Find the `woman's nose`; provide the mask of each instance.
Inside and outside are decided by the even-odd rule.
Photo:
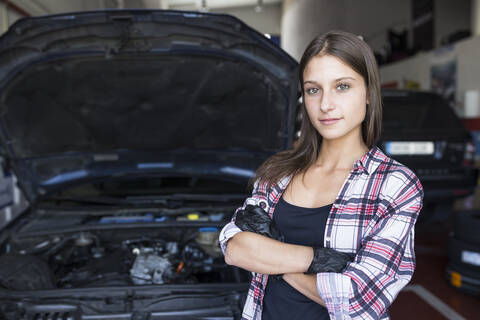
[[[335,108],[334,105],[333,101],[329,95],[325,94],[323,94],[321,98],[320,105],[320,110],[323,112],[328,112]]]

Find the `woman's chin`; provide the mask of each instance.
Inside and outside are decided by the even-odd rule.
[[[322,137],[322,141],[337,141],[341,140],[346,141],[350,139],[357,139],[356,135],[359,134],[361,138],[361,131],[357,133],[354,132],[356,131],[349,130],[351,131],[341,130],[321,130],[323,131],[319,131],[319,132]]]

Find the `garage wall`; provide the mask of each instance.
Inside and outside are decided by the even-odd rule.
[[[293,0],[284,0],[282,20],[281,24],[282,48],[290,54],[295,59],[299,60],[305,48],[314,36],[329,29],[339,28],[343,23],[343,17],[341,7],[338,3],[346,1],[344,0],[337,1],[323,0],[305,0],[301,1]]]
[[[8,18],[6,10],[6,7],[4,3],[0,3],[0,33],[3,33],[8,27]]]
[[[282,47],[298,60],[309,41],[316,35],[332,29],[341,29],[362,35],[374,51],[380,51],[387,44],[387,30],[390,28],[398,31],[406,29],[410,30],[412,25],[411,16],[411,0],[400,1],[396,0],[338,0],[334,1],[328,0],[284,0],[282,23],[282,36],[284,40]],[[458,30],[471,28],[471,11],[472,7],[471,0],[452,1],[448,0],[434,0],[434,43],[438,46],[442,38]]]
[[[463,116],[463,108],[465,93],[468,90],[480,90],[480,66],[479,62],[480,42],[480,36],[476,36],[456,43],[453,50],[457,61],[457,82],[456,95],[458,103],[457,108],[457,112]],[[382,83],[397,81],[402,86],[404,80],[410,80],[418,82],[421,90],[429,90],[431,85],[430,80],[430,70],[435,51],[420,53],[409,59],[380,68],[380,74]]]
[[[409,80],[414,81],[419,83],[422,90],[430,89],[430,63],[433,56],[431,52],[426,53],[420,53],[411,58],[387,65],[380,68],[381,83],[398,82],[401,89],[403,86],[403,82]]]
[[[374,51],[379,51],[384,47],[387,42],[387,30],[391,29],[399,31],[410,28],[410,12],[411,10],[410,1],[384,0],[380,1],[374,0],[361,0],[363,1],[348,0],[345,7],[347,19],[345,19],[345,30],[359,34],[363,36]]]
[[[23,16],[17,12],[12,10],[7,10],[8,20],[8,22],[10,25]]]
[[[210,10],[210,12],[215,13],[224,13],[232,15],[238,18],[244,22],[248,25],[262,33],[266,33],[274,35],[280,35],[281,29],[282,5],[279,3],[276,4],[264,5],[263,4],[261,12],[255,12],[253,6],[231,8],[218,10]]]
[[[471,9],[472,5],[470,0],[450,1],[452,0],[436,0],[434,3],[435,19],[434,23],[435,37],[435,43],[437,47],[440,46],[441,39],[458,30],[469,30],[471,27]]]
[[[298,60],[311,39],[317,35],[332,29],[341,29],[362,35],[374,50],[380,50],[386,41],[386,29],[391,28],[405,28],[409,26],[410,6],[410,1],[384,0],[380,1],[376,0],[339,0],[335,1],[327,0],[284,0],[282,27],[283,48]],[[396,14],[392,19],[392,12]]]
[[[22,15],[5,4],[4,2],[0,1],[0,34],[6,31],[10,25],[16,21],[18,19],[22,17]]]

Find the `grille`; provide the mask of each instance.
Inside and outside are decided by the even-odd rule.
[[[81,315],[80,311],[78,307],[73,305],[59,304],[33,304],[28,303],[23,306],[23,317],[21,317],[21,320],[81,320]]]

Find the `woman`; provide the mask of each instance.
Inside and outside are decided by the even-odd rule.
[[[307,47],[300,62],[300,79],[303,98],[301,136],[295,148],[274,155],[257,170],[252,196],[236,212],[232,221],[221,230],[220,241],[226,262],[253,272],[252,281],[243,312],[243,319],[388,319],[388,308],[398,293],[411,279],[415,267],[414,244],[414,225],[422,206],[423,192],[421,184],[412,171],[384,154],[375,145],[381,130],[381,101],[378,68],[371,50],[365,42],[353,34],[339,31],[333,31],[315,38]],[[352,253],[352,260],[344,258]]]

